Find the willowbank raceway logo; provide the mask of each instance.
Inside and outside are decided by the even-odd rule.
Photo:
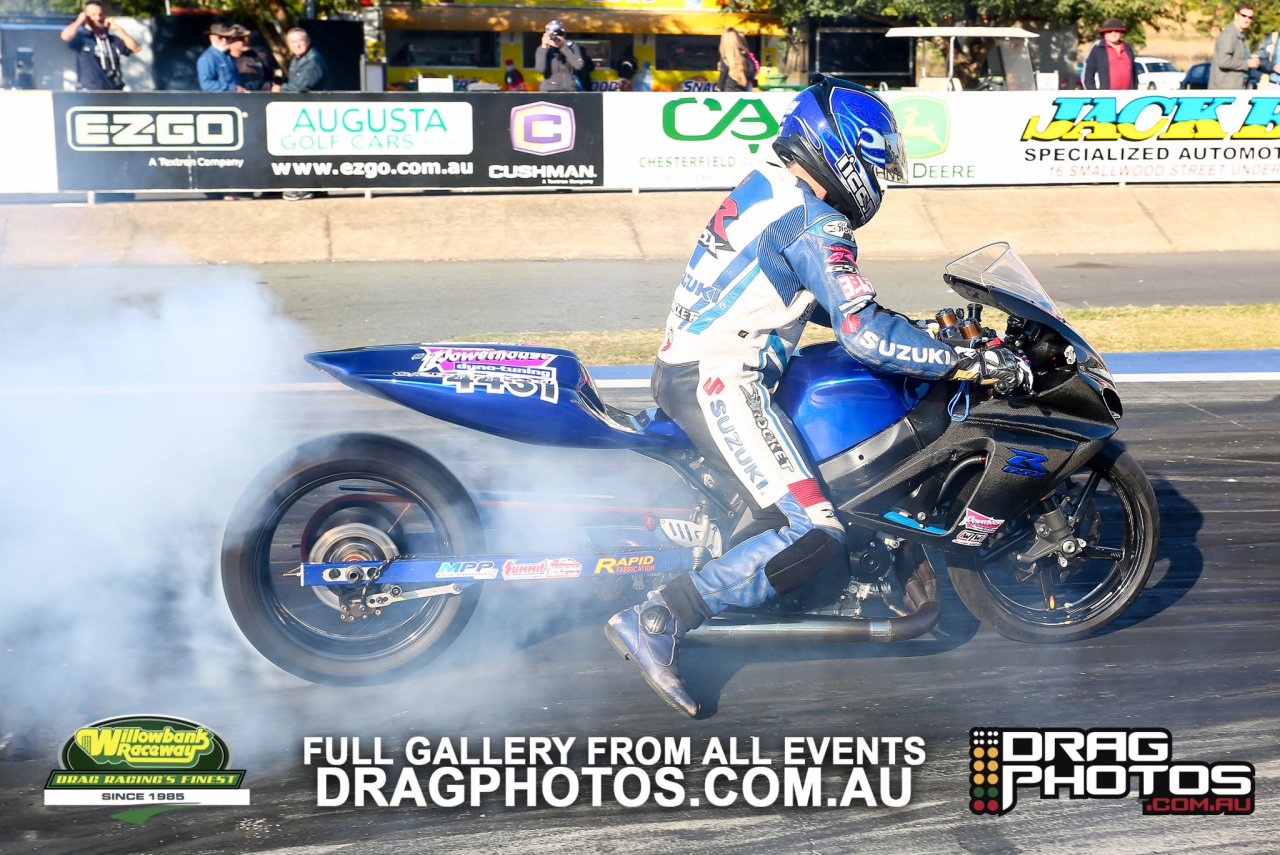
[[[250,790],[240,788],[245,770],[227,770],[231,758],[227,744],[216,733],[196,723],[182,719],[155,715],[110,718],[79,728],[64,744],[60,757],[62,769],[52,771],[45,788],[45,806],[106,806],[131,808],[112,817],[140,825],[155,814],[180,807],[203,806],[250,805]]]
[[[1002,816],[1016,808],[1018,788],[1036,789],[1041,799],[1102,799],[1126,799],[1134,790],[1135,781],[1143,815],[1246,815],[1254,813],[1255,771],[1251,763],[1232,762],[1174,761],[1171,734],[1163,729],[1122,729],[1070,730],[979,728],[970,731],[969,763],[967,769],[970,811],[977,815]]]

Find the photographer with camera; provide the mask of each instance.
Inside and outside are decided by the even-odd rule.
[[[545,27],[541,42],[535,54],[535,68],[543,77],[539,89],[545,92],[573,92],[591,88],[583,85],[583,78],[589,81],[592,65],[580,46],[567,39],[565,28],[559,20],[552,20]]]
[[[120,64],[120,58],[140,51],[140,45],[112,20],[106,16],[102,3],[97,0],[89,0],[75,19],[61,31],[60,36],[77,55],[77,69],[79,89],[89,91],[119,91],[125,87]]]

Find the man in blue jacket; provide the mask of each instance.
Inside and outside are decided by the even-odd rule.
[[[197,73],[201,90],[209,92],[242,92],[246,91],[240,84],[236,63],[229,55],[231,39],[236,35],[235,26],[217,23],[211,26],[208,32],[210,46],[202,53],[197,62]]]

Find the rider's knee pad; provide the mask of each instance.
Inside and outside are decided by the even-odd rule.
[[[764,571],[769,583],[777,593],[785,593],[799,586],[830,561],[837,559],[842,553],[844,546],[835,533],[826,529],[816,528],[807,532],[768,561],[765,566]]]

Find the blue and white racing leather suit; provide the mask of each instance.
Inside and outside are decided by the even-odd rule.
[[[706,458],[730,470],[759,509],[774,506],[786,517],[786,526],[747,539],[695,573],[674,580],[664,595],[678,621],[687,629],[730,606],[752,607],[795,587],[843,549],[843,529],[815,473],[816,468],[792,422],[773,405],[771,396],[808,320],[831,325],[840,344],[857,360],[875,370],[938,379],[954,371],[956,353],[901,316],[878,307],[874,286],[858,272],[856,244],[846,218],[814,195],[809,186],[783,167],[770,164],[752,173],[726,198],[701,235],[677,290],[654,372],[653,391],[658,403],[686,432]]]

